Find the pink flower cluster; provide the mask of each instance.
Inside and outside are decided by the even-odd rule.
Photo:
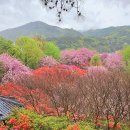
[[[108,73],[108,69],[102,66],[92,66],[88,68],[88,75],[93,76],[101,75],[106,74]]]
[[[122,58],[119,54],[113,53],[111,54],[110,54],[106,57],[104,61],[105,65],[108,69],[119,69],[123,67],[123,62]]]
[[[82,48],[78,50],[66,50],[61,53],[61,60],[64,64],[73,65],[83,65],[88,64],[88,63],[93,55],[95,54],[95,51],[90,50],[86,48]]]
[[[104,53],[100,54],[100,56],[103,63],[105,60],[109,55],[109,53]]]
[[[6,83],[9,82],[14,82],[19,77],[23,75],[29,75],[31,74],[31,70],[20,62],[20,61],[16,59],[5,53],[6,54],[1,54],[0,57],[0,63],[2,63],[3,67],[5,70],[5,74],[3,78],[2,77],[2,82]]]
[[[40,67],[48,66],[51,67],[59,64],[54,58],[50,56],[45,56],[47,57],[42,58],[40,62]]]
[[[62,64],[58,66],[65,69],[68,69],[73,70],[80,69],[78,67],[73,65],[68,65]]]

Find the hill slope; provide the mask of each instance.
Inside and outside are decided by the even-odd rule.
[[[55,41],[55,43],[61,48],[59,49],[72,48],[76,48],[87,47],[89,48],[98,50],[100,52],[112,52],[120,49],[129,44],[130,46],[130,26],[112,27],[101,29],[91,30],[83,32],[81,32],[71,29],[65,29],[54,26],[49,25],[45,23],[38,21],[36,22],[32,22],[19,27],[10,29],[0,32],[0,35],[6,38],[14,41],[17,38],[21,36],[28,36],[32,37],[33,36],[40,35],[47,39],[48,40]]]
[[[46,38],[55,38],[65,36],[70,36],[70,35],[74,37],[80,36],[83,35],[79,32],[72,29],[64,29],[54,26],[49,25],[45,23],[38,21],[36,22],[32,22],[16,28],[8,29],[4,31],[0,32],[0,35],[6,38],[11,40],[15,40],[17,38],[21,36],[30,36],[41,35],[45,37]]]
[[[105,37],[110,35],[119,36],[130,36],[130,26],[122,26],[118,27],[110,27],[102,29],[91,30],[83,32],[82,34],[85,36],[90,36],[101,37]]]

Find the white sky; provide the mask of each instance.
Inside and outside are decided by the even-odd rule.
[[[58,23],[57,21],[56,12],[52,11],[48,11],[44,8],[40,4],[39,0],[0,0],[0,30],[4,30],[4,29],[16,27],[33,21],[42,21],[48,24],[68,28],[73,28],[77,30],[85,30],[98,28],[102,28],[111,26],[115,26],[130,25],[130,0],[82,0],[81,8],[82,14],[83,12],[84,17],[78,18],[74,12],[73,10],[68,14],[64,15],[62,23]]]

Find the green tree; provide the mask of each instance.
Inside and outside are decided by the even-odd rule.
[[[21,60],[24,56],[22,53],[22,52],[18,45],[14,44],[10,51],[10,54],[15,57]]]
[[[47,41],[43,38],[40,36],[36,36],[32,38],[37,42],[37,44],[41,50],[44,50],[44,45],[47,44]]]
[[[5,71],[2,65],[2,63],[0,63],[0,84],[4,75]]]
[[[49,42],[44,45],[44,50],[43,50],[45,54],[46,55],[51,56],[56,59],[58,59],[60,56],[60,49],[57,47],[59,46],[57,46],[53,43],[51,42]]]
[[[125,61],[125,65],[126,69],[130,71],[130,46],[126,46],[121,52],[124,60]]]
[[[0,37],[0,54],[5,53],[10,53],[10,49],[11,50],[13,46],[13,42],[9,40],[4,39],[6,38]]]
[[[94,55],[91,59],[90,64],[94,66],[98,66],[101,65],[101,61],[100,56],[96,54],[97,55]]]
[[[35,68],[40,60],[42,58],[44,54],[42,50],[40,48],[35,40],[31,38],[26,37],[23,37],[19,38],[16,40],[16,44],[14,50],[12,52],[16,57],[22,60],[25,64],[26,65],[31,68]]]

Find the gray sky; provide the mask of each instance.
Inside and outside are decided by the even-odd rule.
[[[73,10],[68,14],[64,14],[63,22],[59,23],[56,21],[58,21],[56,15],[54,11],[48,11],[44,8],[40,4],[39,0],[0,0],[0,30],[2,30],[19,26],[29,22],[36,21],[42,21],[48,24],[52,25],[61,26],[59,27],[73,28],[77,30],[85,30],[98,28],[102,28],[111,26],[115,26],[130,25],[130,0],[81,0],[83,1],[81,5],[81,10],[84,16],[85,17],[78,18],[74,12]]]

